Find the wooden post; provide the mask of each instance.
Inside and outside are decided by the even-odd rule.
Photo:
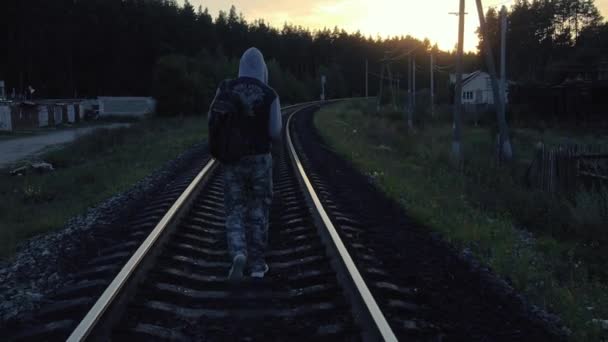
[[[415,78],[412,57],[410,54],[409,62],[410,62],[408,66],[409,66],[410,70],[409,75],[410,75],[409,80],[408,79],[410,85],[409,90],[409,101],[408,106],[409,104],[408,113],[408,128],[409,130],[413,130],[413,126],[414,104],[415,103],[414,98],[414,82]]]
[[[365,64],[365,96],[367,99],[368,95],[368,75],[369,77],[368,68],[368,59],[366,59]]]
[[[461,121],[462,99],[463,48],[464,36],[464,18],[465,0],[460,0],[459,13],[458,42],[456,61],[456,79],[454,99],[453,137],[452,144],[452,155],[459,163],[462,159],[461,142]]]
[[[381,108],[381,104],[383,89],[384,75],[384,71],[385,67],[384,62],[381,67],[380,80],[379,91],[377,97],[377,113],[379,113]]]
[[[432,51],[430,54],[430,107],[431,117],[434,118],[434,59]]]
[[[490,41],[485,22],[485,14],[484,16],[481,0],[476,0],[477,7],[480,24],[480,29],[483,35],[483,41],[486,52],[486,62],[490,76],[495,105],[497,108],[497,119],[500,133],[501,153],[499,157],[508,161],[512,159],[513,155],[512,149],[509,136],[509,132],[505,116],[503,102],[503,98],[500,94],[495,65]]]
[[[414,116],[416,113],[416,65],[415,56],[413,56],[412,61],[412,90],[413,88],[412,96],[413,94],[412,101],[412,105],[411,128],[413,128],[413,122]]]

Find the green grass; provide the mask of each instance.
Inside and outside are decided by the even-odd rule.
[[[1,170],[0,187],[0,258],[9,258],[14,254],[19,242],[36,235],[57,229],[63,226],[69,218],[84,212],[87,208],[128,188],[168,161],[174,158],[190,146],[206,138],[206,118],[194,117],[165,119],[157,118],[135,123],[130,128],[101,129],[84,136],[60,149],[55,149],[45,154],[42,159],[53,164],[56,170],[47,174],[29,174],[25,176],[9,176],[7,169]]]
[[[370,104],[363,101],[350,101],[322,109],[315,117],[315,124],[326,141],[340,154],[349,160],[364,173],[373,177],[378,187],[404,206],[408,213],[433,230],[441,232],[447,240],[461,248],[468,248],[483,262],[508,280],[535,304],[559,315],[573,332],[572,339],[578,341],[597,341],[600,337],[598,328],[589,322],[593,319],[608,319],[608,288],[605,275],[606,245],[593,246],[587,233],[571,228],[577,224],[576,205],[559,198],[528,190],[521,185],[521,170],[527,164],[525,160],[503,169],[498,169],[493,159],[494,153],[493,133],[483,128],[465,128],[463,149],[466,156],[463,172],[457,172],[451,166],[449,157],[451,128],[444,124],[429,125],[410,136],[399,115],[392,113],[375,114]],[[529,130],[515,130],[513,142],[515,152],[531,158],[534,143],[539,139],[548,139]],[[559,140],[555,133],[545,132],[552,139]],[[525,230],[533,231],[533,238],[527,237]]]

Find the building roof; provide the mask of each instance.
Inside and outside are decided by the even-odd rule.
[[[472,73],[464,75],[462,75],[466,77],[463,77],[463,86],[474,79],[479,76],[482,76],[482,74],[487,74],[484,72],[482,72],[478,70]]]
[[[471,73],[464,73],[462,74],[463,86],[478,76],[482,74],[486,74],[486,73],[479,70],[478,70]],[[450,84],[454,84],[456,80],[456,75],[454,74],[450,74]]]
[[[478,70],[471,73],[464,73],[462,77],[463,77],[463,86],[480,76],[489,77],[489,73],[479,70]],[[450,84],[454,84],[455,82],[455,76],[454,74],[450,74]],[[505,81],[509,86],[517,84],[517,82],[509,80]]]

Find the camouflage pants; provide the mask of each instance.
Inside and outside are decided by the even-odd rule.
[[[238,253],[242,253],[248,256],[249,263],[253,268],[264,264],[264,253],[267,246],[268,235],[269,213],[272,200],[272,158],[270,154],[243,157],[238,163],[225,165],[224,170],[224,199],[226,215],[226,225],[228,249],[232,258]]]

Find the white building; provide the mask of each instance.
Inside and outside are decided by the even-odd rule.
[[[122,116],[143,117],[144,115],[154,113],[156,108],[156,102],[153,98],[145,97],[98,97],[99,111],[99,116]]]
[[[464,105],[492,105],[495,103],[493,94],[490,75],[487,73],[479,70],[468,74],[463,74],[463,82],[461,99]],[[450,84],[454,84],[456,79],[455,74],[450,74]],[[506,96],[506,101],[508,104],[508,85],[505,92]]]

